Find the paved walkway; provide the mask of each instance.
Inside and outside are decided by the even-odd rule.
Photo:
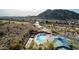
[[[25,46],[26,50],[28,48],[33,39],[34,38],[29,38],[29,39],[26,45]]]

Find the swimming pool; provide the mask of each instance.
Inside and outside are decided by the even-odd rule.
[[[54,47],[61,47],[61,48],[59,49],[64,49],[65,50],[67,48],[71,48],[70,47],[70,43],[68,38],[64,37],[58,35],[58,36],[54,38],[53,43],[54,43]],[[60,46],[64,46],[62,47]],[[66,47],[66,48],[65,48],[65,47]]]
[[[53,42],[51,43],[54,43],[54,47],[60,47],[62,48],[58,48],[61,49],[65,50],[66,48],[65,47],[70,48],[69,44],[70,45],[69,39],[63,36],[57,35],[52,35],[49,37],[47,36],[51,34],[43,33],[39,33],[35,36],[35,41],[39,44],[43,44],[46,40],[47,39],[48,39]],[[64,46],[62,47],[60,46]]]
[[[35,38],[36,40],[39,44],[43,44],[46,39],[46,35],[48,34],[45,33],[41,33],[37,34]]]

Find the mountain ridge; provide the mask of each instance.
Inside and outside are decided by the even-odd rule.
[[[77,13],[73,11],[62,9],[55,9],[53,10],[49,9],[39,14],[38,17],[44,19],[58,19],[62,20],[71,19],[79,19],[79,13]]]

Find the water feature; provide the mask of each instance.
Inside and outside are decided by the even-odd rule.
[[[40,33],[38,34],[37,34],[35,38],[38,43],[40,44],[44,43],[44,42],[46,39],[46,33]]]
[[[70,44],[69,39],[63,36],[57,35],[51,35],[53,36],[48,39],[52,41],[53,44],[54,42],[54,47],[61,49],[59,50],[63,49],[61,50],[66,50],[70,48]],[[47,35],[50,35],[46,33],[38,33],[35,37],[36,40],[38,44],[43,44],[47,38]]]
[[[70,47],[70,43],[68,38],[60,36],[61,35],[57,35],[54,39],[53,41],[54,45],[54,48],[55,46],[58,50],[59,47],[59,49],[63,49],[67,50],[68,49],[72,49]]]

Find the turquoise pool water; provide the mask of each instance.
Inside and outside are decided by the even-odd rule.
[[[39,43],[43,43],[45,41],[46,37],[47,36],[39,36],[38,38],[37,36],[37,40]]]
[[[37,34],[36,39],[38,43],[42,44],[46,39],[46,34],[44,33],[39,33],[41,34]]]

